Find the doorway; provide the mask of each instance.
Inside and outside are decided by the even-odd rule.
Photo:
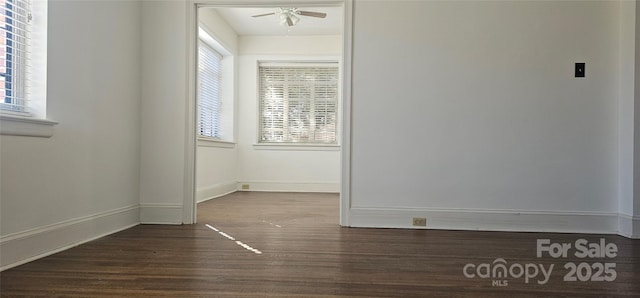
[[[280,13],[283,8],[278,6],[242,4],[220,5],[215,2],[197,6],[195,14],[199,30],[194,42],[194,48],[199,50],[204,40],[217,54],[222,72],[220,85],[220,104],[215,107],[220,116],[217,122],[219,135],[210,138],[200,135],[202,131],[201,122],[195,125],[195,183],[192,218],[194,223],[197,203],[238,191],[312,192],[326,192],[341,193],[340,225],[348,225],[344,215],[344,205],[348,206],[348,197],[344,192],[345,155],[344,117],[346,104],[345,63],[344,24],[345,4],[306,4],[292,7],[304,12],[296,21],[283,19]],[[304,62],[320,64],[334,61],[339,65],[339,100],[336,104],[335,143],[305,144],[299,142],[261,143],[262,135],[261,125],[263,109],[258,76],[263,63],[283,63],[288,64]],[[196,82],[193,94],[195,98],[202,91]],[[202,119],[201,109],[195,109],[195,119]],[[326,17],[318,17],[320,13],[326,13]],[[314,16],[307,16],[308,12],[313,12]],[[327,118],[314,117],[315,120]]]

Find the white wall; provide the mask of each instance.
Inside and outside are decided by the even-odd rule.
[[[187,89],[188,74],[187,69],[187,4],[181,1],[142,1],[142,74],[141,120],[140,198],[141,211],[140,218],[143,223],[165,223],[180,224],[183,220],[183,203],[185,199],[186,185],[185,173],[187,166],[185,162],[190,154],[186,149],[187,135],[187,110],[188,106]]]
[[[338,56],[342,54],[342,41],[341,36],[331,35],[314,35],[312,36],[242,36],[239,42],[241,54],[246,55],[307,55]]]
[[[634,126],[638,114],[633,111],[637,107],[636,92],[640,91],[636,86],[637,82],[638,59],[636,58],[640,51],[637,47],[636,35],[638,23],[636,19],[636,1],[622,1],[620,7],[620,83],[619,116],[619,195],[620,229],[622,234],[629,235],[638,234],[640,230],[640,218],[636,218],[638,228],[633,228],[633,214],[639,215],[638,210],[634,211],[634,205],[640,204],[640,199],[634,199],[634,191],[638,191],[633,181],[639,181],[638,174],[634,168],[639,167],[633,163],[638,160],[634,155],[634,148],[638,149],[638,141],[637,130]]]
[[[236,191],[237,181],[237,151],[233,145],[228,148],[222,147],[210,147],[205,144],[197,146],[196,177],[196,200],[200,202]]]
[[[196,198],[198,202],[223,195],[236,190],[237,182],[237,150],[234,144],[221,144],[199,140],[197,149],[196,166]],[[227,52],[222,62],[223,76],[223,101],[221,109],[224,131],[229,141],[235,141],[235,114],[237,67],[238,37],[235,32],[217,13],[213,8],[200,8],[199,13],[199,20],[206,29]]]
[[[239,121],[238,156],[239,184],[249,184],[250,190],[259,191],[304,191],[339,192],[340,155],[339,148],[330,148],[326,150],[306,150],[291,148],[257,147],[257,124],[258,110],[257,77],[258,61],[273,61],[282,60],[286,61],[309,60],[319,61],[324,60],[339,61],[341,54],[341,36],[306,36],[298,37],[294,36],[274,37],[242,36],[240,40],[239,76]]]
[[[617,232],[618,123],[620,3],[607,1],[505,1],[490,2],[424,1],[356,1],[355,5],[352,127],[351,224],[355,226],[411,226],[411,216],[427,216],[428,227],[505,230]],[[574,62],[586,62],[586,78],[573,78]],[[388,11],[404,11],[400,18]]]
[[[49,1],[48,52],[48,90],[47,95],[48,117],[58,122],[53,137],[44,138],[0,136],[1,147],[0,240],[0,266],[6,268],[54,251],[134,225],[139,222],[138,211],[139,180],[140,48],[140,3],[128,1]]]
[[[634,126],[634,140],[635,144],[634,159],[634,214],[636,218],[635,221],[634,232],[640,239],[640,3],[635,1],[636,5],[635,24],[635,86],[635,93],[634,116],[635,121]]]
[[[635,1],[636,6],[635,13],[635,80],[634,115],[634,121],[633,125],[634,129],[634,150],[633,154],[634,180],[633,184],[634,186],[634,209],[632,221],[632,233],[629,234],[635,238],[640,238],[640,5],[639,1]]]

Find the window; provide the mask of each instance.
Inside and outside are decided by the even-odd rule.
[[[337,63],[260,63],[259,68],[259,143],[290,143],[313,144],[337,144],[337,118],[338,96],[338,83],[339,75]]]
[[[48,2],[44,0],[31,1],[27,0],[0,0],[0,134],[5,135],[40,137],[51,137],[53,133],[53,126],[57,123],[46,119],[47,61],[47,18]]]
[[[198,88],[198,131],[200,136],[221,139],[221,123],[220,119],[221,97],[221,62],[222,56],[206,43],[200,39],[199,46],[199,61],[198,65],[199,69]]]
[[[234,128],[235,114],[236,82],[235,78],[236,68],[236,60],[233,52],[223,45],[217,38],[213,31],[201,23],[198,29],[197,83],[196,90],[197,112],[197,125],[196,132],[198,140],[198,146],[229,148],[235,147],[235,132]]]
[[[26,0],[0,0],[0,24],[1,28],[0,39],[0,109],[7,112],[12,112],[18,114],[29,114],[26,95],[27,77],[27,69],[28,63],[27,54],[29,45],[31,13],[29,9],[29,2]]]

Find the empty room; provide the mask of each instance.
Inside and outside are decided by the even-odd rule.
[[[0,296],[292,297],[468,297],[640,296],[640,61],[640,2],[633,0],[571,1],[289,0],[0,0]]]

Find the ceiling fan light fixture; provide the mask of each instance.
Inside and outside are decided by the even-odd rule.
[[[279,16],[280,20],[280,25],[285,26],[292,26],[296,25],[299,21],[300,20],[297,16],[296,9],[294,8],[280,8]]]

